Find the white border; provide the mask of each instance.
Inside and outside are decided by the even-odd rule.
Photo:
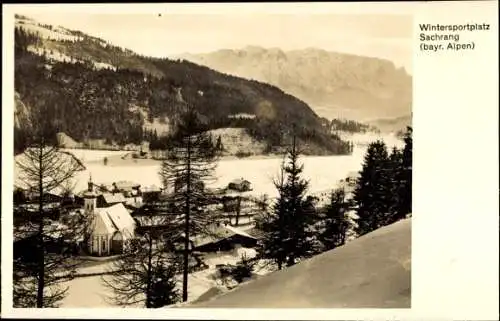
[[[142,4],[138,5],[78,4],[3,5],[3,47],[2,170],[2,312],[4,317],[47,318],[75,317],[82,318],[95,318],[186,319],[193,318],[276,319],[364,319],[378,320],[401,319],[407,320],[468,319],[485,320],[498,318],[498,90],[498,1],[493,1],[458,2],[380,3],[307,3],[199,4]],[[304,13],[387,14],[413,14],[416,38],[418,23],[490,23],[493,29],[488,33],[470,35],[476,42],[477,47],[474,52],[429,54],[419,52],[415,40],[414,63],[414,192],[412,290],[412,310],[351,309],[267,310],[257,309],[162,309],[158,310],[112,309],[35,309],[15,310],[11,308],[11,271],[12,253],[10,245],[12,238],[12,177],[13,159],[9,156],[12,149],[13,97],[13,54],[12,37],[13,14],[20,5],[26,15],[28,6],[36,13],[48,12],[143,13],[184,13],[196,14],[219,13],[230,14],[269,13],[298,14]]]

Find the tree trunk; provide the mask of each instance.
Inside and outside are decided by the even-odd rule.
[[[239,196],[238,195],[237,200],[236,217],[235,226],[238,226],[239,222],[239,220],[241,209],[241,196]]]
[[[44,245],[43,232],[44,228],[43,205],[43,172],[42,168],[43,148],[43,144],[40,144],[39,163],[39,212],[38,241],[38,268],[37,301],[36,308],[42,308],[44,299],[45,276],[44,265]]]
[[[187,144],[187,178],[186,185],[186,200],[185,231],[185,236],[183,264],[183,288],[182,301],[184,302],[188,300],[188,280],[189,258],[189,250],[190,214],[190,210],[191,206],[190,202],[191,184],[191,137],[188,137]]]
[[[146,301],[146,308],[151,308],[151,286],[152,260],[152,251],[153,241],[151,233],[149,236],[149,240],[148,245],[149,246],[148,253],[148,264],[147,269],[148,267],[147,278]]]

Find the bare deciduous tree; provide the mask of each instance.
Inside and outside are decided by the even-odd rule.
[[[30,129],[33,134],[25,151],[16,157],[16,165],[17,183],[31,193],[31,203],[16,207],[14,213],[18,218],[14,227],[14,235],[20,244],[14,252],[14,305],[20,307],[56,307],[65,295],[67,289],[60,284],[74,275],[77,261],[71,257],[77,250],[77,244],[86,227],[86,220],[82,215],[66,210],[61,204],[50,199],[50,193],[58,193],[66,187],[70,186],[76,172],[83,169],[81,163],[71,155],[59,151],[53,139],[54,130],[51,126],[50,119],[50,109],[42,108],[33,115],[33,122]]]
[[[167,228],[175,223],[175,217],[162,213],[157,213],[140,217],[140,225],[136,232],[136,236],[126,247],[124,255],[113,263],[108,271],[109,275],[104,275],[101,279],[107,288],[111,289],[113,294],[108,296],[108,300],[117,305],[124,306],[135,306],[142,305],[147,308],[157,308],[179,302],[179,294],[177,288],[176,274],[179,269],[179,259],[175,252],[171,232],[174,230]]]

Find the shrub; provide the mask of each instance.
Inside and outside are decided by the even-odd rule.
[[[231,274],[234,279],[239,283],[243,282],[246,278],[247,279],[252,277],[253,270],[256,263],[254,259],[249,259],[244,253],[241,257],[241,259],[231,271]]]
[[[239,150],[241,151],[236,152],[235,156],[239,158],[242,158],[251,156],[251,154],[252,153],[243,151]]]

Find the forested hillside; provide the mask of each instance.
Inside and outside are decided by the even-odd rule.
[[[84,142],[89,139],[104,139],[110,144],[121,145],[129,143],[138,143],[152,136],[150,132],[152,123],[174,124],[177,114],[188,104],[192,104],[204,119],[209,129],[229,127],[245,127],[250,135],[266,144],[270,152],[287,143],[293,129],[310,154],[340,154],[349,152],[349,144],[330,134],[321,125],[320,119],[307,104],[271,85],[227,75],[186,61],[145,57],[112,45],[103,40],[63,28],[41,25],[26,17],[17,16],[15,34],[15,69],[16,113],[24,116],[16,119],[16,149],[21,151],[25,137],[29,135],[26,118],[42,106],[49,108],[46,116],[52,119],[52,131],[65,133],[77,141]],[[241,120],[233,115],[245,114],[254,116]],[[46,36],[39,30],[49,31]]]

